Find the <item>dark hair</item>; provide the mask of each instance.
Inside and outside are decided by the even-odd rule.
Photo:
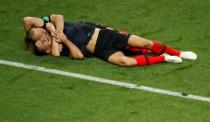
[[[26,34],[26,37],[24,38],[25,42],[26,49],[31,51],[37,56],[41,56],[46,55],[46,53],[39,50],[35,44],[35,41],[34,41],[30,38],[29,33],[30,29]]]

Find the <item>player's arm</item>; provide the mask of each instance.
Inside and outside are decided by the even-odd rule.
[[[51,55],[54,57],[59,57],[60,55],[60,50],[61,46],[59,45],[62,45],[57,42],[55,41],[57,40],[52,40],[52,46]]]
[[[43,27],[44,25],[45,24],[49,22],[52,22],[55,26],[57,30],[62,31],[63,31],[64,25],[64,17],[61,15],[53,14],[49,16],[43,16],[42,18],[34,17],[30,17],[28,16],[23,18],[23,22],[26,33],[30,28],[35,27]]]
[[[53,23],[55,27],[55,29],[61,32],[63,32],[64,26],[64,17],[61,15],[56,14],[52,14],[50,17],[51,24],[52,23]]]
[[[69,50],[69,56],[74,59],[83,59],[84,57],[84,56],[81,50],[73,43],[68,39],[67,38],[63,32],[59,32],[59,30],[57,33],[53,33],[53,35],[51,35],[57,39],[55,40],[59,43],[63,43],[66,47],[67,45],[67,47]]]
[[[46,28],[46,24],[49,22],[53,23],[54,24],[56,29],[62,32],[64,27],[64,17],[61,15],[53,14],[49,16],[43,16],[42,18],[34,17],[30,17],[28,16],[23,18],[23,22],[24,26],[26,32],[33,27],[42,27]]]
[[[43,27],[44,23],[44,22],[41,18],[33,17],[24,17],[23,19],[24,29],[25,27],[25,32],[27,32],[33,27]]]
[[[47,17],[49,16],[46,16],[42,17],[46,24],[46,28],[51,34],[52,35],[52,33],[57,33],[57,31],[62,32],[63,32],[64,26],[64,17],[61,15],[56,14],[52,14],[48,19]],[[52,56],[58,57],[59,55],[60,57],[60,51],[61,49],[59,48],[62,48],[62,44],[60,44],[55,40],[57,40],[56,38],[52,36],[52,40],[53,38],[52,45]]]
[[[68,47],[70,55],[69,53],[69,55],[71,58],[80,60],[84,58],[84,56],[80,49],[74,44],[69,40],[67,39],[63,40],[62,42]]]
[[[56,31],[55,29],[55,33],[53,31],[52,34],[54,33],[55,35],[52,37],[56,37],[55,41],[56,40],[58,42],[60,41],[68,47],[70,54],[70,56],[74,59],[83,59],[84,57],[84,56],[79,48],[75,45],[69,40],[66,37],[63,33],[64,23],[64,17],[62,15],[58,15],[52,14],[50,17],[50,22],[54,24]],[[54,36],[56,35],[57,33],[57,36]]]
[[[52,37],[52,46],[51,55],[55,57],[59,57],[60,56],[60,52],[61,48],[60,50],[62,44],[60,44],[57,42],[55,37],[53,35]],[[53,32],[54,34],[56,30],[54,24],[51,23],[51,22],[47,22],[49,23],[46,23],[46,30],[52,35]]]

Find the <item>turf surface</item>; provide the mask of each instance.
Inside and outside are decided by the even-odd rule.
[[[32,1],[26,0],[21,1],[15,0],[1,0],[0,15],[0,59],[14,61],[79,73],[110,79],[176,91],[181,92],[210,97],[210,70],[209,55],[210,51],[209,47],[210,43],[210,17],[208,13],[210,9],[210,0],[193,0],[189,1],[181,0],[164,0],[160,1],[144,0],[117,0],[111,1],[86,0],[80,1],[76,0],[60,1],[53,0],[49,1],[41,0]],[[197,101],[134,90],[82,80],[44,73],[6,66],[0,64],[0,121],[80,121],[161,121],[197,121],[210,121],[210,103]],[[158,39],[178,49],[195,51],[198,55],[198,61],[185,61],[181,64],[160,64],[151,66],[126,68],[113,65],[95,58],[87,59],[83,61],[77,61],[71,60],[66,57],[58,58],[53,58],[48,56],[38,57],[25,50],[23,42],[24,32],[22,25],[22,18],[25,16],[38,16],[47,15],[51,13],[56,13],[63,14],[66,20],[88,20],[109,25],[114,28],[123,28],[132,33],[151,39]]]

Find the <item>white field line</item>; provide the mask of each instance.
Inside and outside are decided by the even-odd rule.
[[[98,82],[118,86],[134,89],[136,89],[150,92],[162,94],[179,97],[196,100],[201,101],[203,101],[210,102],[210,98],[202,96],[198,96],[189,94],[184,94],[180,92],[171,91],[167,90],[161,89],[145,86],[140,86],[136,84],[122,82],[120,81],[112,80],[86,75],[70,72],[63,71],[54,69],[49,69],[44,67],[40,67],[38,66],[25,64],[11,61],[1,60],[0,59],[0,64],[2,64],[16,67],[33,70],[55,74],[64,76],[77,78],[86,80]]]

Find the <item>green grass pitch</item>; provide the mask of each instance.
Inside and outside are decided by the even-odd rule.
[[[45,0],[0,0],[0,59],[13,61],[73,72],[109,79],[122,81],[164,89],[202,96],[210,97],[210,18],[209,14],[210,8],[210,0],[162,0],[158,1],[150,0],[66,0],[62,1],[52,0],[49,1]],[[161,122],[165,121],[180,122],[210,122],[210,103],[147,92],[139,90],[135,90],[104,84],[94,82],[34,71],[4,65],[0,65],[0,121],[5,122],[55,121],[102,122],[118,121],[121,122],[137,122],[142,121]],[[48,56],[38,57],[25,50],[23,40],[25,34],[22,23],[23,16],[37,16],[48,15],[52,13],[63,14],[66,20],[72,21],[83,20],[87,20],[105,24],[117,29],[124,28],[129,32],[150,39],[158,39],[172,46],[177,49],[186,50],[192,50],[198,54],[198,60],[194,61],[184,60],[183,64],[159,64],[151,66],[126,68],[113,65],[95,58],[91,58],[80,61],[71,60],[67,57],[55,58]]]

